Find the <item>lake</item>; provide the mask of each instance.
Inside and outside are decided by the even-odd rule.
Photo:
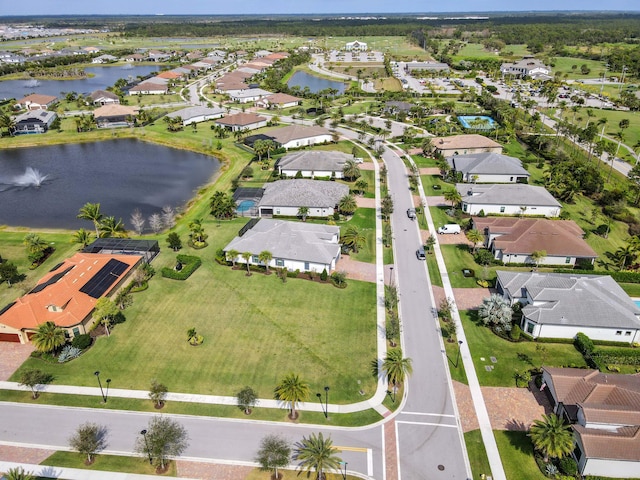
[[[332,88],[338,90],[339,94],[343,93],[345,89],[345,84],[339,81],[335,81],[329,80],[308,74],[307,72],[301,71],[297,71],[286,84],[290,87],[298,86],[302,89],[307,86],[311,92],[315,93],[328,88]]]
[[[0,225],[21,226],[37,228],[93,229],[92,223],[75,218],[79,209],[87,202],[100,203],[102,214],[121,218],[130,229],[130,216],[134,209],[139,208],[147,219],[152,213],[159,213],[166,204],[180,209],[191,199],[199,188],[209,182],[221,164],[214,157],[152,144],[133,139],[116,139],[110,141],[17,149],[0,150]],[[35,186],[34,172],[37,174],[46,176],[39,187]]]
[[[84,69],[87,74],[94,74],[95,76],[79,80],[38,80],[36,86],[32,85],[33,80],[14,80],[0,81],[0,99],[7,98],[14,98],[18,100],[32,93],[51,95],[61,97],[61,92],[75,92],[85,94],[111,86],[120,78],[128,79],[131,75],[132,80],[139,76],[144,76],[160,70],[160,66],[149,65],[139,66],[131,65],[131,69],[125,66],[99,67],[88,67]]]

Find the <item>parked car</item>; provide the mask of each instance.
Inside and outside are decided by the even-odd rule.
[[[458,234],[462,231],[460,225],[456,224],[446,224],[441,227],[437,229],[437,233],[440,234]]]
[[[412,220],[416,219],[416,211],[414,208],[411,208],[407,209],[407,214],[408,218]]]
[[[416,251],[416,255],[417,259],[421,260],[425,260],[426,258],[424,246],[420,246]]]

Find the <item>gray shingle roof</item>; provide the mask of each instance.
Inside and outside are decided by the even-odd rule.
[[[297,179],[290,180],[281,180],[271,183],[265,184],[264,194],[258,206],[320,207],[329,208],[335,207],[341,198],[349,193],[349,186],[335,182],[317,180]]]
[[[285,144],[293,140],[299,140],[324,135],[331,135],[330,131],[322,127],[316,126],[290,125],[272,131],[268,133],[275,141],[281,144]]]
[[[338,256],[340,249],[339,244],[333,240],[339,238],[340,230],[338,226],[305,223],[271,219],[260,219],[252,228],[246,231],[242,237],[235,237],[224,249],[225,251],[234,250],[241,252],[249,252],[256,255],[265,250],[271,252],[274,259],[279,258],[325,264],[330,264],[332,260]]]
[[[499,281],[512,297],[521,297],[521,289],[525,288],[537,306],[531,304],[524,307],[522,311],[524,316],[540,324],[574,326],[640,329],[640,309],[610,276],[497,271]]]
[[[353,158],[352,155],[337,151],[331,151],[312,150],[308,151],[300,151],[289,154],[281,158],[277,164],[279,168],[287,170],[297,170],[342,171],[347,160]]]
[[[447,161],[454,170],[467,174],[487,175],[494,174],[521,176],[530,177],[529,173],[523,168],[520,160],[516,158],[500,154],[487,152],[463,155],[457,155],[452,157],[448,157]]]
[[[227,112],[223,109],[219,108],[210,108],[202,106],[192,106],[194,107],[189,107],[167,114],[167,117],[173,118],[176,117],[180,117],[184,120],[188,120],[195,117],[202,116],[206,116],[221,115]]]
[[[543,187],[524,184],[456,184],[456,189],[460,194],[464,203],[471,204],[504,205],[537,206],[550,206],[561,207],[562,205]]]

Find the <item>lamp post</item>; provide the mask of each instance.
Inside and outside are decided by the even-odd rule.
[[[346,480],[347,478],[347,466],[348,462],[344,461],[339,462],[339,463],[343,468],[343,470],[341,470],[341,475],[342,473],[343,480]]]
[[[459,345],[456,361],[455,368],[458,368],[458,363],[460,358],[461,352],[461,346],[463,342],[462,340],[458,340],[458,347]]]
[[[328,396],[329,386],[325,386],[324,388],[325,392],[325,401],[324,405],[322,401],[322,397],[321,393],[316,393],[317,398],[321,405],[323,413],[326,419],[328,418]]]
[[[105,404],[107,401],[109,391],[109,387],[111,382],[111,379],[109,378],[107,379],[106,380],[106,390],[104,398]]]
[[[392,286],[393,282],[393,273],[394,267],[392,266],[390,266],[389,271],[390,269],[389,280],[389,285]]]
[[[94,374],[96,377],[101,391],[101,395],[104,403],[106,403],[106,399],[103,388],[101,383],[100,376],[100,371],[95,371]]]
[[[601,102],[601,108],[603,108],[604,104],[603,92],[604,84],[606,78],[606,74],[609,67],[609,63],[605,64],[605,69],[603,74],[600,92],[600,95],[602,99]]]
[[[147,431],[148,430],[144,429],[140,432],[141,436],[142,434],[144,439],[146,449],[148,456],[150,464],[152,464],[152,458],[148,443],[146,433],[147,435]]]

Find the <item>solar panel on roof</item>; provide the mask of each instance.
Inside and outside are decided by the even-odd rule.
[[[76,266],[71,266],[66,269],[54,275],[47,281],[37,285],[27,294],[32,294],[37,293],[43,290],[49,286],[57,282],[65,275]]]
[[[14,305],[17,303],[15,301],[10,303],[0,310],[0,316],[6,312],[8,310]]]
[[[56,270],[61,267],[64,263],[65,262],[61,262],[59,263],[50,269],[49,272],[52,272]]]
[[[127,269],[129,265],[118,260],[114,259],[110,259],[79,291],[97,299],[101,297],[120,277]]]

